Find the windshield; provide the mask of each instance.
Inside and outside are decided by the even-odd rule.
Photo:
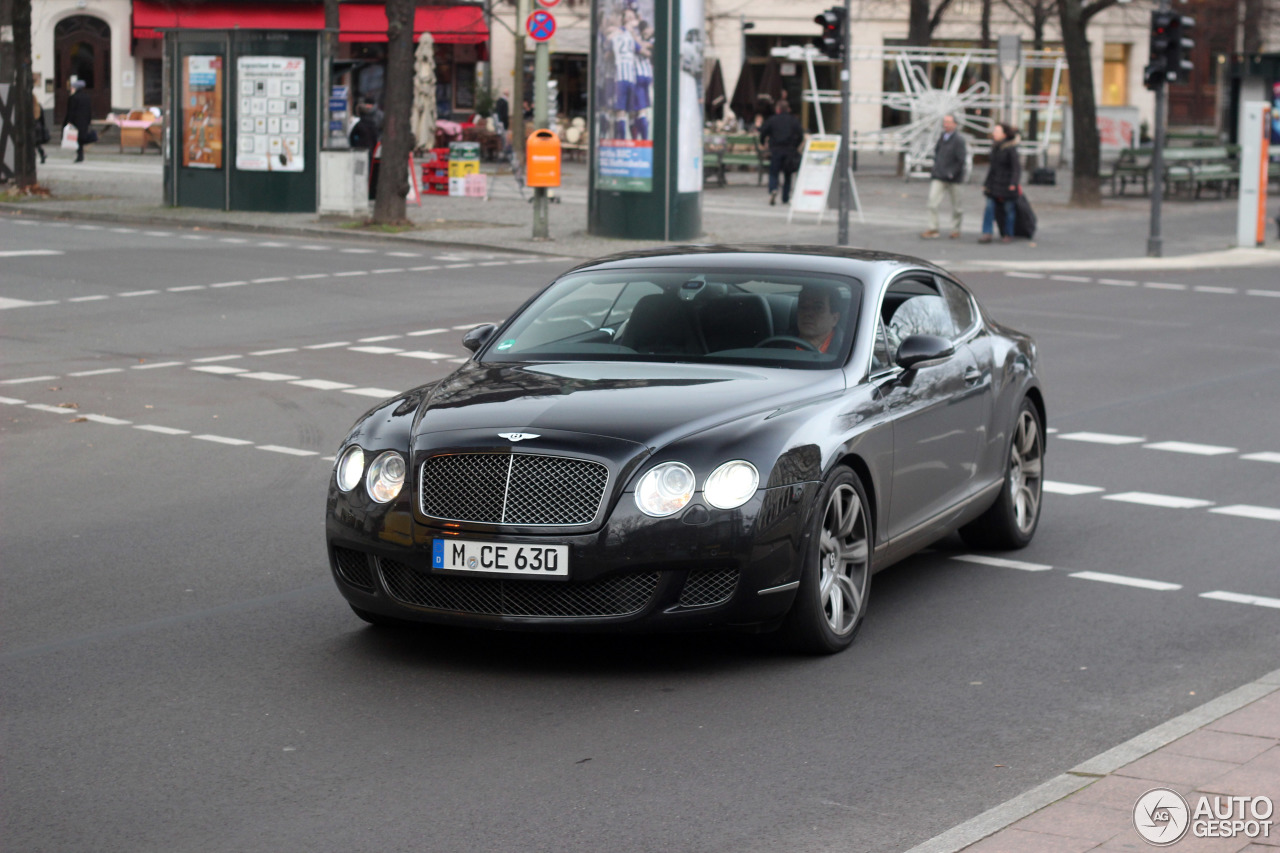
[[[482,361],[620,360],[737,363],[802,368],[828,368],[842,362],[851,345],[861,287],[853,278],[791,273],[635,270],[571,274],[560,280],[511,321],[485,353]]]

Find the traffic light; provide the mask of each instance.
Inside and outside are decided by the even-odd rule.
[[[1194,26],[1194,19],[1165,10],[1152,11],[1152,21],[1149,48],[1150,60],[1144,72],[1144,83],[1148,89],[1156,90],[1168,82],[1186,83],[1189,79],[1193,65],[1188,56],[1195,42],[1186,35]]]
[[[845,26],[846,22],[845,9],[841,6],[834,6],[815,16],[814,21],[822,26],[822,34],[814,38],[814,43],[824,55],[837,60],[843,58],[843,48],[845,40]]]

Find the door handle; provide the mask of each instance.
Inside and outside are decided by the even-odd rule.
[[[963,377],[966,385],[975,385],[981,381],[983,374],[978,369],[970,367],[964,374]]]

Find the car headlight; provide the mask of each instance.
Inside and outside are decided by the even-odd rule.
[[[707,503],[719,509],[733,509],[746,503],[755,493],[759,483],[759,473],[753,464],[743,460],[734,460],[723,464],[713,471],[704,486],[704,497]]]
[[[695,486],[695,480],[692,470],[681,462],[666,462],[654,467],[642,477],[636,488],[635,499],[638,508],[647,515],[655,517],[667,516],[678,511],[688,504],[693,497]]]
[[[358,484],[364,471],[364,454],[362,448],[357,445],[352,445],[341,456],[336,467],[336,479],[338,487],[344,492],[349,492]]]
[[[366,486],[369,496],[379,503],[389,502],[399,494],[404,484],[406,469],[403,457],[397,451],[386,451],[377,456],[370,465],[366,479]]]

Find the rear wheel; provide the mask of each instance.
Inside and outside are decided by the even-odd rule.
[[[864,487],[851,469],[841,466],[835,470],[820,494],[796,598],[784,624],[785,636],[796,649],[810,653],[829,655],[850,646],[865,614],[871,575],[871,522]]]
[[[980,517],[959,531],[965,542],[973,547],[997,549],[1018,549],[1026,546],[1032,539],[1039,522],[1043,483],[1044,433],[1038,412],[1030,400],[1024,400],[1015,423],[1009,449],[1003,486],[995,503]]]

